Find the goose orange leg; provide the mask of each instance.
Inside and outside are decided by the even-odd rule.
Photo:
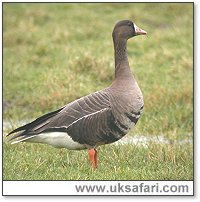
[[[98,168],[97,167],[97,150],[94,148],[88,150],[89,158],[90,161],[93,168],[94,169]]]

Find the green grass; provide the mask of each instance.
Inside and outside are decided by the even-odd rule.
[[[108,145],[110,146],[103,146],[98,149],[99,161],[99,167],[94,171],[89,164],[87,151],[69,151],[64,149],[60,150],[53,148],[50,149],[49,146],[43,145],[29,144],[23,143],[19,145],[10,146],[9,144],[5,144],[4,164],[4,168],[3,172],[4,176],[4,180],[85,180],[105,180],[109,179],[116,180],[169,180],[173,179],[184,180],[192,180],[192,155],[188,155],[192,150],[192,145],[183,146],[173,145],[156,145],[152,144],[147,148],[130,145],[122,146]]]
[[[17,121],[37,118],[42,114],[56,109],[75,99],[106,87],[111,84],[114,73],[113,46],[111,35],[114,24],[119,20],[126,19],[131,19],[140,27],[148,32],[148,37],[141,36],[128,40],[128,51],[129,61],[133,72],[143,92],[145,103],[144,112],[136,127],[129,134],[130,136],[134,134],[152,136],[162,134],[172,142],[170,145],[159,145],[152,143],[148,148],[133,146],[107,146],[99,148],[100,152],[100,164],[97,171],[92,171],[87,163],[87,151],[78,151],[58,150],[45,145],[25,144],[11,145],[4,142],[4,179],[39,179],[43,180],[54,179],[187,179],[193,179],[192,168],[192,145],[182,145],[174,144],[173,142],[186,139],[192,133],[193,125],[193,52],[193,18],[192,3],[161,3],[138,3],[76,4],[30,4],[22,3],[18,4],[4,3],[3,10],[3,100],[4,108],[3,117],[5,121],[11,120],[17,127]]]

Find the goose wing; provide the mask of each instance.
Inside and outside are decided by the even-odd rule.
[[[10,139],[11,140],[20,137],[22,141],[32,136],[43,133],[48,132],[67,132],[67,134],[71,136],[72,139],[82,144],[95,145],[100,142],[105,143],[116,141],[117,137],[113,135],[114,131],[121,131],[115,125],[115,121],[110,104],[109,94],[106,90],[102,90],[76,100],[61,108],[53,112],[44,115],[38,118],[32,122],[18,128],[9,133],[10,136],[13,133],[19,132]]]

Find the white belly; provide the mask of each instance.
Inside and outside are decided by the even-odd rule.
[[[72,140],[72,139],[67,133],[61,132],[51,132],[49,133],[42,133],[35,136],[29,139],[25,140],[25,141],[29,142],[40,143],[48,144],[54,147],[59,148],[65,148],[73,150],[84,149],[86,148],[85,145],[79,143]]]

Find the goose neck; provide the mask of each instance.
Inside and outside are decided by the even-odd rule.
[[[113,38],[114,45],[114,49],[115,65],[115,78],[123,78],[132,77],[132,74],[129,65],[127,54],[127,40],[123,39],[117,39]]]

